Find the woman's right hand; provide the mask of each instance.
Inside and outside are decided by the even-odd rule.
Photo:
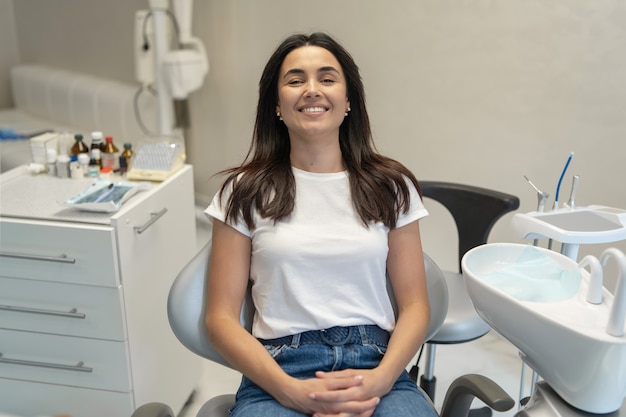
[[[294,379],[283,388],[279,388],[274,392],[270,393],[284,406],[306,414],[318,417],[370,417],[373,413],[380,400],[376,397],[363,399],[359,397],[362,392],[359,388],[363,383],[363,377],[357,374],[336,378],[314,378],[302,380]],[[319,401],[316,397],[316,393],[321,393],[333,391],[333,401]]]

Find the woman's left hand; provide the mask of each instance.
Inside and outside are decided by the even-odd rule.
[[[342,411],[341,404],[353,401],[362,401],[374,398],[380,398],[389,392],[391,385],[386,384],[382,376],[377,374],[376,369],[346,369],[346,370],[327,372],[318,371],[315,377],[323,379],[337,379],[354,378],[358,377],[362,378],[362,384],[345,389],[340,389],[322,392],[315,392],[310,394],[310,398],[320,402],[335,403],[338,412],[335,414],[326,414],[316,413],[312,417],[369,417],[374,413],[374,409],[368,411],[360,414],[348,413]]]

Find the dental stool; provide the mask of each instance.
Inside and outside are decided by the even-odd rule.
[[[478,316],[467,292],[461,271],[461,259],[466,252],[475,247],[486,243],[490,232],[497,220],[507,213],[515,210],[521,205],[518,197],[493,190],[463,184],[431,181],[420,181],[423,196],[437,201],[447,209],[455,221],[458,235],[458,271],[444,271],[449,297],[448,313],[442,325],[425,346],[426,353],[424,371],[420,379],[420,386],[434,402],[436,378],[434,374],[435,348],[437,344],[458,344],[472,341],[488,333],[491,327]],[[416,382],[419,371],[417,362],[411,371],[411,376]],[[490,415],[491,411],[487,408],[472,411],[473,416],[477,413]]]
[[[172,330],[183,345],[198,355],[228,367],[231,367],[213,348],[209,342],[205,325],[205,305],[207,273],[206,273],[210,251],[210,242],[185,267],[177,277],[171,288],[168,300],[168,316]],[[476,397],[497,411],[508,411],[516,402],[494,382],[486,377],[478,375],[465,375],[454,381],[448,392],[442,408],[441,417],[466,417],[472,400]],[[429,300],[431,305],[431,315],[427,335],[427,340],[435,333],[445,318],[448,305],[448,294],[443,274],[432,260],[425,255],[425,262]],[[218,395],[208,400],[200,409],[196,417],[228,417],[230,408],[235,402],[235,394]],[[140,406],[131,417],[176,417],[174,413],[168,405],[159,403],[151,403]],[[241,311],[241,323],[246,329],[251,330],[254,311],[249,289]],[[391,296],[394,307],[395,302]]]

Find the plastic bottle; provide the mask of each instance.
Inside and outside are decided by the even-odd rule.
[[[98,178],[99,176],[100,168],[98,164],[96,159],[92,157],[89,162],[87,173],[87,176],[91,178]],[[99,153],[99,150],[95,150],[98,151]]]
[[[83,179],[85,175],[84,174],[83,168],[78,161],[72,161],[74,162],[70,162],[70,177],[73,179]]]
[[[69,146],[68,139],[71,139],[71,135],[67,133],[63,133],[60,140],[59,147],[59,153],[57,157],[56,164],[57,177],[64,178],[70,178],[70,163],[71,159],[68,153]]]
[[[83,135],[77,133],[74,137],[75,142],[74,143],[70,150],[70,155],[73,156],[77,156],[82,153],[89,153],[89,149],[83,140]]]
[[[118,149],[113,142],[113,138],[111,136],[107,136],[105,140],[105,144],[104,149],[101,156],[102,160],[102,168],[109,167],[114,171],[118,171],[120,167],[119,162],[119,158],[120,154]]]
[[[95,160],[96,165],[97,164],[99,170],[102,166],[101,153],[101,150],[98,148],[93,148],[95,149],[91,149],[91,159]]]
[[[48,175],[52,176],[56,176],[57,174],[56,164],[57,158],[57,151],[54,149],[47,149],[46,154],[47,167],[47,171]]]
[[[84,176],[87,176],[90,159],[89,155],[86,153],[82,153],[77,156],[77,160],[81,167],[83,172]]]
[[[131,166],[132,158],[133,154],[132,147],[132,143],[124,143],[124,149],[119,158],[120,174],[124,175]]]
[[[90,149],[91,157],[95,157],[99,167],[102,168],[101,154],[104,149],[104,144],[103,135],[101,131],[92,131],[91,134],[91,144]],[[99,150],[97,157],[94,156],[94,150]]]
[[[59,154],[56,161],[56,166],[57,176],[61,178],[70,178],[70,157],[66,154]]]

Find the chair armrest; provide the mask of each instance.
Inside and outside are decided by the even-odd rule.
[[[164,404],[160,403],[148,403],[141,406],[134,411],[131,417],[176,417],[172,409],[168,406]]]
[[[515,405],[515,401],[498,385],[490,379],[481,375],[473,374],[468,374],[455,379],[450,386],[445,396],[440,417],[468,417],[471,404],[474,398],[478,398],[491,408],[500,412],[509,410]]]

